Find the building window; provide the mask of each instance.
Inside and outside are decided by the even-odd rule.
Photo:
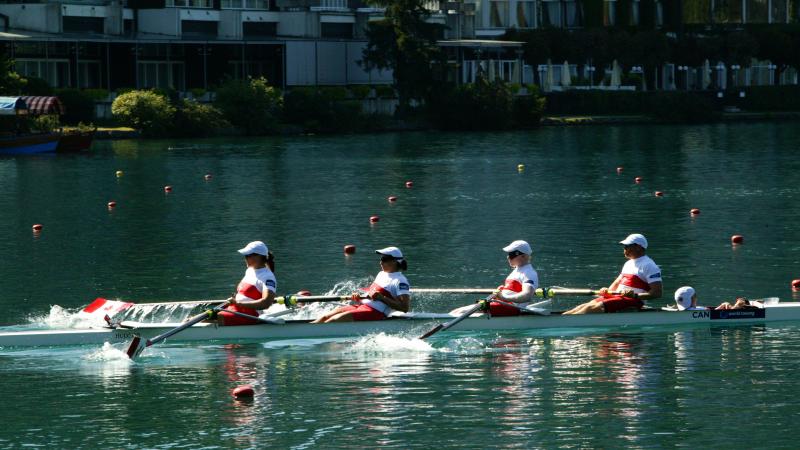
[[[547,27],[562,27],[561,10],[561,5],[559,0],[545,0],[542,4],[542,26]]]
[[[184,69],[184,62],[150,61],[139,61],[138,68],[139,88],[150,88],[173,89],[181,91],[185,90]]]
[[[663,12],[663,3],[660,1],[656,1],[655,4],[655,23],[657,27],[662,27],[664,23]]]
[[[182,20],[181,25],[182,35],[192,37],[217,37],[217,29],[218,23],[215,21],[204,21]]]
[[[243,22],[243,37],[248,38],[273,37],[277,35],[277,22]]]
[[[768,23],[768,0],[747,0],[746,9],[746,23]]]
[[[56,60],[50,59],[46,60],[38,59],[23,59],[17,58],[15,61],[15,71],[24,77],[36,77],[44,80],[52,87],[69,87],[70,83],[70,64],[68,60]]]
[[[742,12],[743,0],[714,0],[713,7],[713,13],[714,23],[742,23]]]
[[[631,0],[630,5],[629,26],[638,26],[640,22],[640,0]]]
[[[229,75],[236,79],[244,79],[248,77],[256,78],[268,75],[267,74],[264,69],[265,65],[263,61],[244,60],[246,61],[237,60],[237,61],[228,61],[229,70],[228,71]]]
[[[616,0],[604,0],[603,18],[603,22],[604,26],[616,26]]]
[[[213,0],[166,0],[165,4],[167,8],[168,7],[179,7],[202,8],[213,8]]]
[[[711,7],[711,0],[694,0],[692,1],[682,2],[683,8],[683,22],[687,24],[705,24],[709,23]]]
[[[65,33],[98,34],[103,34],[104,30],[104,18],[100,17],[65,16],[62,18],[63,32]]]
[[[497,28],[504,28],[508,27],[509,17],[509,5],[507,1],[490,1],[490,27]]]
[[[101,84],[101,78],[100,61],[92,61],[80,60],[77,64],[77,72],[78,88],[98,88]]]
[[[517,1],[517,26],[520,28],[535,28],[535,2],[529,1]]]
[[[353,38],[353,30],[354,28],[352,23],[321,23],[321,36],[324,38],[351,39]]]
[[[787,0],[771,0],[771,8],[770,23],[787,23],[787,13],[788,9]]]
[[[565,26],[569,28],[580,27],[582,24],[582,13],[581,4],[573,0],[568,0],[563,2],[565,22]]]

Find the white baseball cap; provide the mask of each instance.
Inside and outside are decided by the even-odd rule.
[[[692,298],[696,295],[695,289],[689,286],[683,286],[676,290],[674,296],[678,310],[686,310],[692,306]]]
[[[243,248],[238,250],[239,253],[243,255],[257,254],[265,256],[269,255],[268,254],[268,247],[261,241],[254,241],[249,243]]]
[[[515,240],[501,250],[508,253],[515,251],[518,251],[528,255],[532,255],[532,250],[530,246],[526,241],[522,240]]]
[[[648,247],[648,243],[645,237],[641,234],[631,234],[623,240],[618,243],[625,245],[639,244],[641,247],[645,249]]]
[[[374,251],[378,254],[390,256],[394,257],[396,259],[403,259],[403,255],[399,248],[392,246]]]

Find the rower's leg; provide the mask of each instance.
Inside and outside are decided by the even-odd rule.
[[[583,314],[604,313],[605,311],[603,303],[595,300],[579,305],[572,309],[561,314],[571,315],[574,314]]]
[[[312,324],[325,323],[329,321],[331,317],[332,317],[343,312],[344,311],[346,307],[339,307],[330,312],[325,314],[317,319],[311,322]]]
[[[325,323],[338,322],[354,322],[353,314],[350,310],[345,312],[342,312],[334,315],[326,320]]]

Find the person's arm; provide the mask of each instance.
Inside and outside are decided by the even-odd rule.
[[[661,297],[663,293],[662,282],[654,282],[650,284],[650,291],[648,292],[637,294],[636,297],[642,300],[652,300],[657,299]]]
[[[503,300],[512,302],[517,303],[524,303],[530,301],[533,296],[534,290],[533,285],[527,282],[522,284],[522,290],[519,292],[500,291],[496,296],[499,300]]]
[[[602,294],[604,294],[608,292],[615,292],[621,282],[622,278],[622,274],[621,274],[606,288],[602,288],[598,291]]]
[[[235,300],[231,301],[231,304],[235,304],[250,308],[263,310],[269,308],[275,301],[275,292],[265,287],[262,294],[262,298],[258,300]]]
[[[410,310],[410,295],[406,294],[401,295],[396,298],[392,298],[383,295],[377,292],[372,298],[382,302],[391,308],[398,311],[407,312]]]

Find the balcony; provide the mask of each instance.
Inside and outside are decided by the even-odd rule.
[[[347,12],[351,10],[348,6],[348,0],[319,0],[318,5],[310,6],[310,11],[324,11]]]
[[[221,0],[221,9],[233,9],[256,10],[269,10],[269,0]]]
[[[166,0],[165,5],[167,7],[177,7],[200,8],[213,8],[213,0]]]

